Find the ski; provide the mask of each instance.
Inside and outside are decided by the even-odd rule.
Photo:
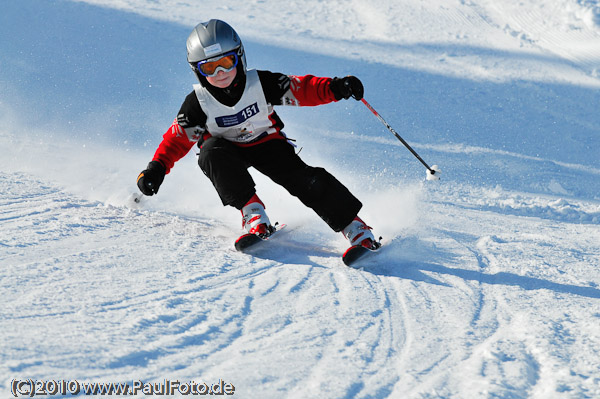
[[[274,226],[270,226],[268,234],[259,235],[247,233],[242,235],[236,240],[234,245],[236,250],[240,252],[250,253],[261,246],[260,244],[270,239],[278,232],[286,226],[285,224],[281,225],[276,222]],[[357,262],[365,257],[365,256],[378,251],[382,245],[380,241],[374,241],[371,249],[361,245],[355,245],[348,248],[342,257],[343,262],[346,266],[355,267]]]
[[[249,234],[251,233],[244,234],[236,240],[234,245],[236,250],[242,252],[246,252],[255,247],[255,245],[268,240],[277,232],[287,225],[281,225],[278,223],[274,223],[276,225],[270,226],[270,230],[267,235]]]
[[[347,266],[353,267],[357,262],[365,257],[365,256],[378,251],[381,247],[381,242],[375,242],[373,248],[368,248],[361,245],[356,245],[352,246],[346,250],[342,257],[343,262]]]

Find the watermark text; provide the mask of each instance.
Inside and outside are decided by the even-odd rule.
[[[184,382],[177,380],[165,380],[158,382],[145,382],[138,380],[125,383],[95,382],[80,382],[76,380],[45,380],[23,379],[12,379],[11,384],[11,392],[14,397],[52,396],[59,395],[63,396],[92,395],[117,396],[134,396],[138,395],[153,396],[215,396],[234,395],[236,386],[221,379],[217,382],[212,384],[192,381]]]

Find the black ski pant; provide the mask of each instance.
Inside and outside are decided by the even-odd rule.
[[[247,168],[253,167],[287,190],[290,194],[298,198],[302,203],[316,212],[334,231],[338,232],[350,224],[363,205],[344,185],[323,168],[307,166],[295,152],[294,147],[285,140],[275,139],[249,147],[239,147],[224,139],[212,137],[203,142],[200,150],[198,162],[201,169],[211,181],[223,203],[241,210],[255,193],[255,184]]]

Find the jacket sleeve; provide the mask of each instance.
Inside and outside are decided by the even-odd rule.
[[[297,104],[292,105],[307,106],[315,106],[335,102],[336,100],[329,86],[332,80],[331,78],[321,77],[316,77],[312,75],[298,76],[290,76],[290,88],[284,97],[284,101],[293,103],[293,99],[297,101]]]
[[[298,76],[294,75],[287,75],[265,71],[258,71],[267,102],[273,105],[314,106],[326,104],[337,101],[330,89],[331,78],[325,77],[318,77],[311,75]]]
[[[163,139],[156,151],[152,160],[155,161],[159,161],[166,169],[166,173],[168,174],[175,163],[186,155],[194,145],[197,142],[189,140],[184,128],[179,125],[179,124],[176,118],[175,120],[167,132],[163,135]]]
[[[191,92],[186,98],[180,109],[179,113],[171,126],[163,136],[163,139],[154,155],[153,160],[161,162],[166,169],[166,173],[169,173],[171,169],[177,161],[184,157],[206,132],[205,128],[206,120],[206,116],[200,107],[195,92]]]

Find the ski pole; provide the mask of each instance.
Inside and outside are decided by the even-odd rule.
[[[402,142],[403,145],[424,165],[428,172],[427,177],[428,180],[438,180],[439,178],[440,171],[437,167],[437,165],[430,167],[416,152],[387,122],[381,116],[363,97],[361,100],[370,111],[385,125],[390,132],[394,134],[397,139]]]

